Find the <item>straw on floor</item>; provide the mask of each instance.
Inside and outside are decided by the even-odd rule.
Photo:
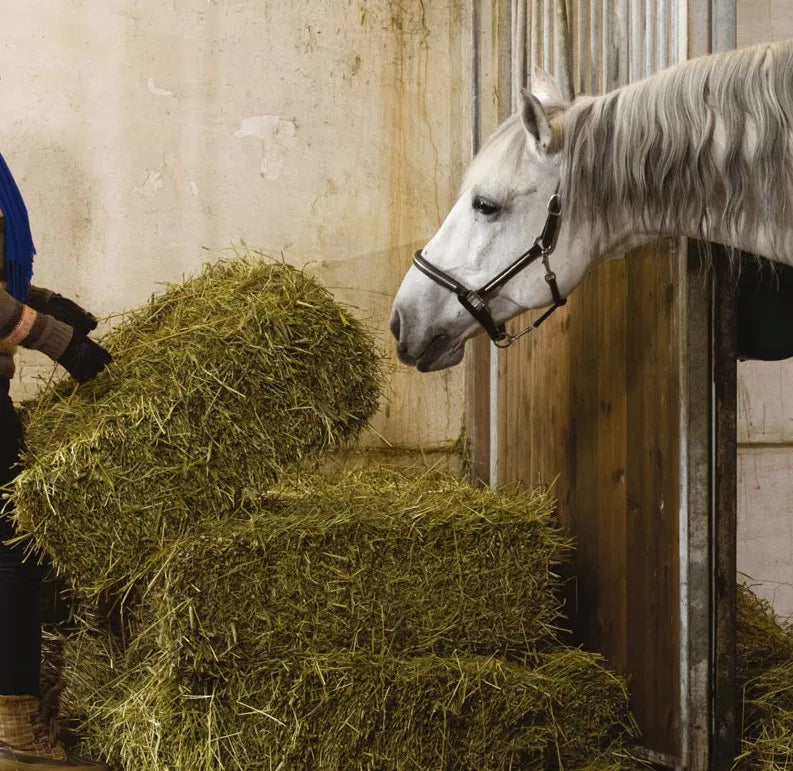
[[[738,599],[738,650],[739,724],[741,740],[740,754],[736,769],[785,769],[793,767],[793,629],[778,618],[770,604],[756,596],[747,586],[739,584]]]

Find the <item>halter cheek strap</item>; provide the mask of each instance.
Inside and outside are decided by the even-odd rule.
[[[548,213],[542,233],[528,250],[478,290],[471,290],[447,273],[425,259],[419,250],[414,254],[413,261],[414,266],[436,283],[455,294],[463,307],[482,325],[493,342],[499,347],[508,347],[516,340],[539,326],[546,320],[555,309],[566,304],[566,298],[562,297],[558,287],[555,273],[550,269],[549,256],[555,248],[561,217],[561,200],[557,190],[548,202]],[[514,335],[507,334],[504,324],[496,325],[492,317],[488,304],[494,293],[522,271],[540,258],[546,270],[545,279],[549,286],[553,300],[553,305],[528,327]]]

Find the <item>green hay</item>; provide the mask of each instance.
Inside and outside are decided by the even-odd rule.
[[[140,643],[154,635],[159,647],[178,648],[184,667],[222,673],[237,661],[281,658],[291,654],[341,649],[407,656],[460,651],[519,659],[554,640],[559,615],[558,580],[552,568],[569,554],[569,542],[554,525],[554,499],[539,491],[514,496],[476,488],[453,477],[436,473],[411,474],[377,469],[322,475],[316,474],[284,486],[246,522],[219,520],[180,540],[157,560],[133,627],[147,630]]]
[[[741,753],[736,764],[737,769],[761,769],[767,771],[793,768],[793,635],[790,628],[779,620],[769,603],[755,596],[747,586],[738,585],[738,682],[741,699]]]
[[[327,655],[295,656],[279,661],[242,662],[222,679],[201,679],[172,669],[166,654],[113,677],[111,670],[116,654],[101,639],[85,634],[71,641],[72,677],[64,694],[63,709],[78,719],[85,752],[105,758],[115,768],[155,771],[227,769],[289,769],[293,771],[356,771],[384,769],[499,771],[509,769],[615,769],[632,767],[621,743],[633,730],[623,684],[592,655],[573,649],[543,654],[534,668],[476,656],[399,658],[341,651]]]
[[[68,573],[88,596],[138,573],[142,559],[193,528],[198,520],[231,516],[275,480],[285,465],[357,436],[377,407],[380,383],[379,363],[370,334],[315,281],[300,271],[246,252],[244,258],[210,265],[197,277],[173,286],[131,315],[102,340],[116,358],[112,366],[95,380],[76,388],[68,380],[46,391],[29,409],[27,424],[28,451],[13,494],[19,527],[34,535],[36,544],[50,555],[57,569]]]

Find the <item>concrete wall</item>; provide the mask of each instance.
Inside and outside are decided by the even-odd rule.
[[[5,1],[0,16],[0,145],[26,196],[38,249],[35,282],[61,291],[103,316],[143,303],[159,282],[176,280],[208,259],[202,248],[221,249],[240,239],[298,265],[308,264],[342,299],[357,305],[389,350],[386,329],[391,299],[414,249],[432,234],[456,196],[461,172],[470,155],[469,47],[470,27],[466,2],[337,0],[279,3],[268,0],[28,0],[24,3]],[[462,369],[429,376],[394,367],[389,402],[375,422],[377,432],[391,444],[429,445],[457,439],[462,421]],[[15,395],[29,394],[52,368],[40,354],[24,354],[19,361]]]
[[[793,615],[793,359],[778,363],[747,362],[738,365],[738,442],[738,567],[756,586],[757,592],[773,602],[778,612],[786,616]],[[766,41],[793,38],[793,0],[737,0],[738,47]]]

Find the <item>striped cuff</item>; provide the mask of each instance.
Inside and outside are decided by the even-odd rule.
[[[2,338],[2,342],[11,346],[15,346],[20,344],[29,337],[36,323],[38,315],[35,310],[26,305],[22,305],[21,313],[13,328]]]
[[[46,314],[37,314],[36,321],[28,337],[21,343],[24,347],[36,349],[42,352],[55,361],[59,359],[71,341],[74,331],[72,327]]]

